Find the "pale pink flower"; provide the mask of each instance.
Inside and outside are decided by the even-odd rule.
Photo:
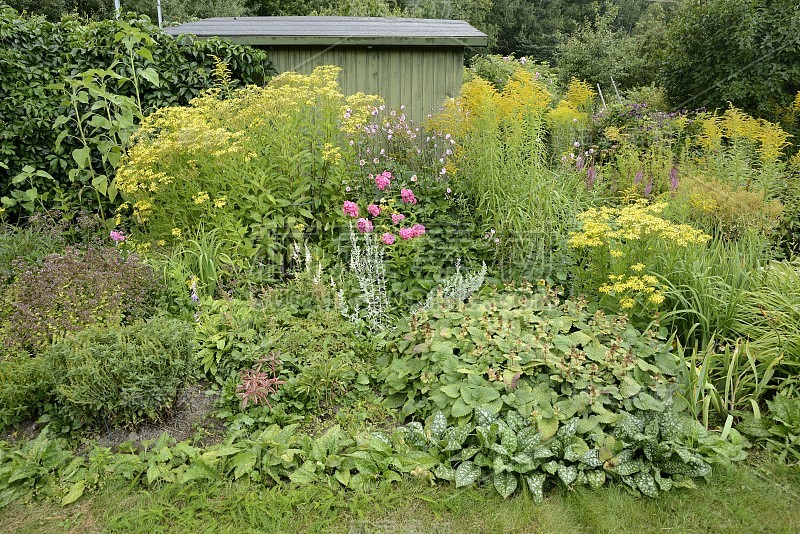
[[[418,237],[424,235],[426,230],[425,228],[426,227],[421,224],[414,224],[411,229],[413,233],[413,237]]]
[[[367,211],[374,217],[376,217],[380,215],[380,209],[377,205],[373,204],[369,204],[367,208]]]
[[[405,215],[404,215],[400,213],[392,213],[391,217],[393,224],[397,225],[398,224],[405,219]]]
[[[391,233],[387,233],[382,234],[381,241],[386,245],[392,245],[395,241],[395,236]]]

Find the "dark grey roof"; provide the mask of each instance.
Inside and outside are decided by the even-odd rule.
[[[487,46],[489,37],[464,21],[454,20],[362,17],[226,17],[206,19],[165,29],[166,34],[175,35],[190,33],[203,38],[215,36],[227,38],[237,43],[256,45],[368,45],[443,46]]]

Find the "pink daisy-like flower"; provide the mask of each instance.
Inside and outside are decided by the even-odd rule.
[[[395,241],[395,236],[391,233],[387,233],[382,234],[381,241],[386,245],[392,245]]]
[[[416,204],[417,200],[412,190],[407,188],[403,188],[405,189],[401,189],[401,198],[404,203],[411,204]]]
[[[400,213],[392,213],[391,217],[393,224],[397,225],[398,224],[405,219],[405,215],[404,215]]]
[[[373,226],[372,222],[367,219],[363,218],[359,218],[356,225],[357,230],[362,233],[368,233],[373,230]]]
[[[345,201],[343,205],[343,212],[346,216],[355,217],[359,217],[359,210],[357,204],[351,201]]]
[[[380,209],[377,205],[373,204],[369,204],[367,208],[367,211],[374,217],[378,217],[380,214]]]

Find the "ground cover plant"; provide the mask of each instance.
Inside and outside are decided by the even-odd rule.
[[[0,232],[5,351],[0,362],[0,506],[19,511],[23,501],[48,500],[66,506],[108,499],[107,489],[127,484],[126,498],[147,500],[146,518],[166,499],[232,490],[249,503],[258,492],[271,501],[311,498],[355,502],[344,514],[372,520],[363,508],[376,492],[393,497],[427,483],[425,494],[459,503],[473,495],[527,510],[531,520],[550,505],[581,511],[580,524],[600,528],[587,501],[632,506],[624,492],[686,509],[695,487],[728,489],[729,482],[764,487],[758,468],[785,472],[785,492],[795,491],[798,456],[797,265],[787,227],[796,213],[791,137],[778,124],[751,117],[736,108],[672,112],[649,109],[659,95],[639,90],[605,103],[592,86],[529,60],[495,56],[474,60],[461,93],[427,121],[415,125],[401,109],[387,109],[378,95],[343,95],[333,66],[306,75],[283,73],[262,86],[235,87],[226,61],[216,60],[213,86],[183,106],[157,108],[114,145],[124,148],[107,185],[124,197],[119,210],[69,231],[76,214],[47,212],[51,226],[16,224]],[[206,420],[191,435],[140,438],[141,425],[159,425],[179,413],[178,398],[193,387],[206,395]],[[132,519],[123,513],[103,518],[113,528],[124,528]],[[117,152],[88,151],[92,165]],[[758,504],[764,510],[781,508],[782,498]],[[46,178],[29,168],[26,179]],[[779,528],[795,524],[786,513]],[[191,524],[178,510],[175,523]]]

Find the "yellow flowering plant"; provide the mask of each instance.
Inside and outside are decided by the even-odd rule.
[[[366,121],[378,97],[359,94],[346,98],[337,84],[338,67],[318,67],[308,76],[288,72],[273,78],[267,86],[232,89],[226,81],[224,64],[218,63],[216,71],[221,83],[184,107],[162,108],[145,119],[118,171],[114,185],[128,200],[119,210],[119,218],[148,240],[175,243],[193,234],[203,223],[215,228],[227,254],[260,261],[276,276],[285,271],[291,256],[290,242],[303,241],[307,235],[320,236],[333,229],[342,192],[341,184],[349,172],[345,162],[354,160],[353,149],[347,142],[347,132]]]
[[[599,295],[601,305],[612,310],[620,309],[631,314],[648,314],[654,312],[665,299],[659,279],[648,268],[648,263],[652,264],[652,256],[666,249],[678,249],[707,242],[711,237],[687,224],[677,224],[661,217],[668,204],[663,201],[651,203],[646,200],[639,200],[621,207],[607,206],[589,209],[578,217],[582,224],[581,230],[571,234],[569,242],[577,257],[578,263],[573,271],[576,290],[591,295]]]

